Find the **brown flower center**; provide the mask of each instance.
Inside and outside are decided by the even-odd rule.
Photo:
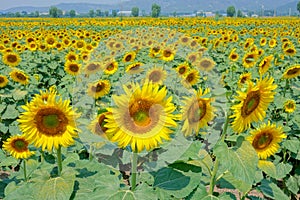
[[[77,64],[73,63],[69,65],[69,67],[70,71],[75,72],[75,73],[79,71],[79,66]]]
[[[15,55],[9,55],[8,54],[7,59],[10,63],[14,63],[17,62],[17,56]]]
[[[201,67],[205,68],[209,68],[211,66],[211,62],[208,60],[204,60],[200,62]]]
[[[251,91],[247,96],[243,104],[241,112],[241,116],[245,118],[246,117],[250,115],[258,106],[260,102],[260,92],[258,91]]]
[[[106,119],[105,114],[101,114],[98,119],[98,121],[96,125],[96,133],[100,134],[104,134],[108,128],[104,127],[104,126],[106,122],[104,120]]]
[[[64,133],[67,129],[68,120],[65,114],[60,110],[56,108],[52,107],[47,107],[49,108],[43,108],[39,110],[38,111],[35,116],[35,121],[38,131],[48,136],[55,136],[64,134]]]
[[[287,71],[287,75],[292,75],[297,74],[300,70],[300,68],[292,68],[294,69],[290,69]]]
[[[263,131],[265,132],[260,133],[257,135],[255,137],[252,143],[252,146],[256,149],[262,150],[263,149],[267,148],[269,146],[273,139],[273,135],[269,132],[267,131]]]
[[[12,144],[13,149],[18,152],[23,152],[28,150],[28,142],[23,139],[19,138],[14,140],[13,140],[11,144]]]
[[[131,53],[130,55],[129,53],[125,58],[124,60],[127,62],[131,61],[132,57]]]
[[[153,71],[151,74],[150,72],[149,79],[150,80],[154,83],[159,82],[160,81],[162,77],[161,78],[162,75],[160,71]]]
[[[26,81],[27,79],[25,75],[19,72],[16,72],[15,74],[18,80],[19,79],[21,81]]]
[[[163,52],[163,56],[167,58],[171,56],[172,55],[172,51],[170,50],[164,50]]]
[[[199,99],[195,101],[194,101],[190,107],[189,106],[188,113],[188,120],[190,123],[194,123],[198,122],[205,116],[206,112],[206,104],[204,100],[200,99]]]
[[[2,77],[0,77],[0,84],[5,82],[5,79]]]
[[[97,83],[95,88],[95,86],[93,86],[92,85],[91,90],[96,93],[102,91],[105,87],[105,83],[101,82],[99,83]]]

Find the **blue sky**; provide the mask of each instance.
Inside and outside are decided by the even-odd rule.
[[[45,6],[55,5],[61,3],[93,3],[97,4],[110,3],[118,3],[122,1],[127,1],[125,0],[0,0],[0,10],[2,10],[14,7],[25,6],[32,6],[36,7]]]

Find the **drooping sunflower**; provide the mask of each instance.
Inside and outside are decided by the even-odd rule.
[[[109,93],[111,88],[111,84],[110,84],[109,80],[100,80],[95,83],[89,84],[88,86],[87,93],[88,95],[97,99],[104,96],[105,95]]]
[[[142,70],[143,72],[143,67],[142,69],[143,63],[139,62],[136,62],[127,66],[125,71],[127,72],[125,73],[132,74],[136,74],[141,72]]]
[[[200,76],[198,70],[194,69],[191,69],[190,71],[186,73],[186,75],[182,78],[184,78],[183,81],[184,86],[186,87],[190,87],[196,84],[199,80]]]
[[[246,53],[243,58],[243,66],[247,68],[253,67],[255,65],[257,57],[258,57],[258,54],[255,52],[248,52],[250,53]]]
[[[1,88],[5,87],[8,83],[9,82],[6,76],[2,75],[0,75],[0,88]]]
[[[149,82],[151,81],[152,83],[157,84],[163,84],[163,82],[165,79],[167,75],[167,72],[162,68],[164,67],[155,67],[153,68],[147,72],[146,76],[146,80]]]
[[[147,82],[141,87],[136,83],[136,87],[129,90],[124,86],[125,94],[117,96],[115,94],[113,97],[116,107],[106,109],[112,113],[107,116],[105,127],[109,128],[105,131],[112,142],[117,142],[120,147],[124,148],[130,145],[134,153],[135,152],[140,152],[145,149],[148,151],[159,146],[160,143],[163,143],[163,140],[171,140],[170,136],[174,130],[170,129],[177,126],[175,120],[179,117],[173,113],[176,108],[172,101],[172,97],[167,97],[167,90],[165,86],[161,88],[156,84]]]
[[[20,70],[14,70],[10,72],[10,77],[16,82],[20,83],[24,85],[27,85],[29,82],[29,76],[22,71]]]
[[[296,105],[295,100],[287,100],[284,104],[284,111],[288,113],[291,113],[295,111],[296,109]]]
[[[246,92],[239,91],[237,92],[239,96],[236,96],[236,98],[240,103],[231,107],[234,113],[234,114],[229,117],[235,119],[232,123],[232,127],[236,132],[240,133],[250,127],[251,122],[257,122],[264,119],[266,115],[266,111],[269,105],[274,99],[275,92],[272,91],[277,88],[277,84],[273,84],[274,80],[275,79],[267,77],[258,81],[256,85],[253,84],[253,82],[248,82],[248,87]]]
[[[135,59],[136,55],[136,52],[132,51],[133,52],[129,52],[125,54],[122,60],[124,62],[131,62]]]
[[[3,63],[11,67],[15,67],[21,62],[21,58],[20,58],[19,54],[12,52],[7,52],[6,54],[5,52],[2,58]]]
[[[294,78],[300,75],[300,65],[297,65],[293,66],[289,68],[284,72],[283,77],[283,78],[288,79]]]
[[[212,69],[213,69],[213,68],[216,64],[212,59],[208,58],[202,58],[199,60],[199,64],[197,65],[200,70],[209,71]]]
[[[280,147],[278,143],[280,143],[284,137],[285,138],[287,137],[286,136],[283,132],[283,128],[279,126],[280,127],[276,127],[276,124],[270,124],[270,122],[267,123],[269,124],[264,124],[262,125],[257,129],[250,132],[251,136],[248,136],[247,139],[252,145],[253,147],[256,151],[260,159],[266,159],[277,152]]]
[[[204,98],[202,97],[210,92],[208,88],[203,91],[201,87],[197,93],[195,90],[195,94],[191,97],[184,97],[183,104],[184,102],[184,106],[181,107],[182,118],[183,122],[182,131],[185,136],[187,136],[191,135],[194,131],[197,136],[198,133],[200,128],[207,126],[207,123],[212,120],[214,116],[213,112],[214,108],[211,106],[212,98]]]
[[[238,87],[242,87],[249,81],[251,81],[251,73],[244,73],[240,75],[238,83]]]
[[[42,147],[42,150],[48,149],[46,150],[52,151],[53,147],[57,149],[61,146],[66,147],[74,143],[74,137],[78,137],[78,130],[76,127],[75,121],[80,115],[74,111],[70,105],[70,100],[62,100],[62,98],[54,94],[49,94],[47,100],[37,97],[33,100],[34,104],[29,103],[21,107],[25,110],[21,115],[18,120],[20,128],[24,134],[37,148]]]
[[[161,59],[168,62],[174,60],[175,54],[175,50],[171,48],[165,48],[164,50],[163,48],[161,55],[162,53],[161,58]]]
[[[266,57],[259,63],[259,74],[263,75],[264,74],[267,72],[271,65],[271,63],[274,57],[272,56],[274,55],[270,55]]]
[[[188,72],[190,67],[188,63],[189,62],[186,62],[179,64],[176,68],[177,73],[181,76],[183,76]]]
[[[88,62],[84,68],[85,74],[89,74],[87,75],[93,74],[97,72],[101,69],[101,64],[96,62],[90,62],[89,64]]]
[[[236,62],[238,60],[239,56],[236,52],[236,48],[235,48],[230,52],[229,57],[229,59],[234,62]]]
[[[79,63],[75,62],[66,62],[65,65],[64,70],[69,74],[75,76],[79,74],[80,72],[81,65]]]
[[[104,67],[104,73],[110,75],[114,74],[118,69],[118,62],[114,60],[110,60],[112,61],[107,62]]]
[[[5,141],[2,146],[4,150],[8,152],[14,157],[17,159],[25,159],[29,157],[35,153],[33,152],[28,149],[29,141],[25,136],[15,135],[16,136],[12,136]]]

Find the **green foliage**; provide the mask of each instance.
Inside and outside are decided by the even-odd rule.
[[[137,7],[133,7],[131,10],[131,15],[134,17],[138,17],[139,15],[139,8]]]
[[[161,8],[158,4],[154,3],[153,5],[152,3],[151,12],[151,16],[156,18],[159,17],[161,10]]]
[[[76,11],[74,10],[70,10],[69,15],[70,13],[70,17],[72,17],[72,18],[76,16]]]
[[[234,6],[229,6],[227,9],[227,15],[228,17],[232,17],[235,16],[236,11]]]
[[[300,14],[300,0],[297,4],[297,9]]]

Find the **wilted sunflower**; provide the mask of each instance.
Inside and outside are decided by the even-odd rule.
[[[288,113],[291,113],[295,111],[296,109],[296,105],[295,100],[287,100],[284,104],[284,111]]]
[[[277,85],[273,84],[274,80],[273,78],[266,78],[260,81],[254,86],[253,82],[248,82],[248,87],[246,92],[239,91],[237,92],[239,96],[235,98],[240,101],[240,103],[231,107],[234,113],[230,117],[235,119],[232,123],[232,127],[236,132],[240,133],[250,127],[251,122],[257,122],[264,119],[269,103],[273,102],[275,92],[272,91],[276,89]]]
[[[27,85],[29,83],[29,79],[28,75],[23,72],[19,70],[14,70],[10,72],[10,77],[16,82],[20,83],[24,85]]]
[[[253,67],[255,65],[257,57],[258,57],[257,52],[248,52],[250,53],[246,53],[243,58],[243,66],[247,68]]]
[[[7,52],[6,54],[5,52],[2,58],[3,63],[11,67],[15,67],[21,62],[21,58],[20,58],[19,54],[12,52]]]
[[[300,65],[297,65],[293,66],[289,68],[284,72],[283,77],[283,78],[288,79],[294,78],[300,75]]]
[[[0,75],[0,88],[1,88],[5,87],[8,83],[9,82],[6,76],[2,75]]]
[[[14,136],[12,136],[5,141],[2,146],[4,150],[8,152],[14,157],[17,159],[25,159],[29,157],[35,153],[33,152],[28,149],[29,141],[27,138],[28,137],[16,135]]]
[[[260,159],[266,159],[277,152],[280,147],[278,143],[280,143],[284,137],[285,138],[287,137],[286,136],[283,132],[283,131],[282,127],[276,127],[276,124],[270,124],[270,122],[267,123],[269,124],[264,124],[262,125],[257,129],[250,132],[251,136],[248,136],[247,139],[252,145],[253,147],[256,151]]]
[[[251,73],[244,73],[240,75],[238,83],[238,87],[242,87],[249,81],[251,81]]]
[[[66,147],[74,143],[74,137],[78,137],[77,129],[75,124],[75,120],[80,116],[71,108],[69,100],[63,100],[54,94],[49,94],[47,100],[37,97],[32,101],[36,102],[33,104],[29,103],[21,107],[25,110],[21,115],[18,120],[19,124],[21,130],[28,139],[34,143],[37,148],[42,147],[42,150],[48,149],[46,150],[52,151],[53,147],[57,149],[61,146]]]
[[[164,67],[155,67],[151,69],[147,72],[146,76],[146,80],[149,82],[151,81],[152,83],[157,84],[163,84],[163,82],[165,79],[167,75],[167,72],[162,68]]]
[[[183,104],[184,102],[184,106],[181,107],[182,118],[183,122],[182,132],[186,136],[192,135],[193,130],[197,136],[199,129],[204,127],[207,126],[207,123],[212,120],[214,116],[213,111],[214,110],[212,106],[211,107],[211,103],[214,99],[201,97],[209,93],[210,91],[209,89],[205,89],[203,92],[201,87],[197,93],[195,90],[195,94],[191,97],[184,97]]]
[[[174,60],[175,54],[175,50],[174,50],[171,48],[166,48],[161,51],[162,56],[161,54],[161,59],[168,62]]]
[[[267,72],[271,65],[271,63],[273,59],[273,55],[272,55],[265,57],[259,64],[259,73],[262,75]]]
[[[75,76],[79,74],[80,73],[80,69],[81,65],[79,63],[75,62],[66,62],[65,65],[64,70],[69,74]]]
[[[198,65],[197,65],[200,70],[209,71],[217,64],[211,59],[209,58],[201,58],[201,60],[200,60]]]
[[[235,48],[230,52],[229,57],[229,59],[234,62],[236,62],[238,60],[239,56],[236,52],[236,48]]]
[[[100,70],[101,68],[101,67],[100,63],[95,62],[91,62],[87,64],[86,65],[84,68],[85,74],[89,74],[87,75],[93,74]]]
[[[100,98],[109,93],[111,88],[111,84],[110,84],[109,80],[99,80],[98,82],[91,84],[88,85],[88,87],[87,94],[96,99]]]
[[[106,109],[112,113],[107,116],[105,127],[107,127],[106,134],[110,137],[112,142],[117,142],[120,147],[124,148],[130,145],[133,152],[140,152],[145,149],[148,151],[159,146],[160,143],[163,143],[163,140],[171,140],[170,135],[174,131],[169,128],[178,126],[175,121],[178,117],[173,113],[176,108],[172,101],[172,97],[167,97],[167,91],[166,87],[159,88],[159,85],[146,82],[141,88],[139,85],[129,90],[125,85],[124,88],[125,94],[118,96],[115,95],[112,97],[117,107]]]
[[[131,62],[135,59],[136,55],[136,52],[132,51],[133,52],[129,52],[125,54],[122,60],[124,62]]]
[[[184,86],[186,87],[190,87],[196,84],[199,80],[200,76],[198,70],[194,69],[191,69],[190,71],[186,73],[186,75],[182,78],[184,78],[183,81]]]
[[[179,64],[176,68],[177,73],[181,76],[183,76],[188,72],[190,67],[189,66],[188,62],[184,62],[184,63]]]
[[[113,60],[112,60],[108,62],[107,62],[104,67],[104,73],[110,75],[114,74],[118,69],[118,62]]]

